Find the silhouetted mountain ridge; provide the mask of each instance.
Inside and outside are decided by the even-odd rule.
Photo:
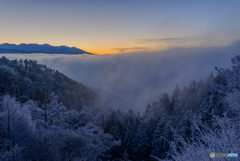
[[[39,53],[56,54],[92,54],[90,53],[75,47],[61,46],[54,46],[47,44],[28,44],[22,43],[18,45],[14,44],[4,43],[2,44],[0,44],[0,53],[25,53],[29,54],[34,53]]]

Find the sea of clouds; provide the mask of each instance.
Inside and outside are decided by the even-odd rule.
[[[240,42],[236,42],[230,45],[222,47],[214,47],[178,48],[155,52],[141,52],[124,54],[110,55],[70,55],[48,54],[0,54],[12,59],[32,59],[36,60],[40,63],[45,64],[49,67],[58,70],[71,78],[80,82],[92,88],[99,93],[106,105],[115,108],[119,108],[123,110],[133,109],[133,110],[141,112],[145,109],[147,103],[157,101],[163,92],[171,93],[177,83],[181,87],[186,86],[193,80],[205,79],[211,72],[215,73],[214,68],[216,66],[225,68],[231,66],[230,58],[240,53]]]

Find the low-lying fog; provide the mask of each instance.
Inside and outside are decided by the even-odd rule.
[[[71,78],[91,87],[97,91],[109,106],[126,110],[130,108],[136,111],[143,111],[147,103],[157,100],[163,92],[167,92],[171,93],[173,88],[178,84],[182,87],[188,85],[193,80],[204,79],[211,72],[215,73],[214,68],[215,66],[224,67],[230,67],[231,65],[230,59],[240,53],[240,43],[238,42],[225,47],[193,48],[178,48],[155,52],[147,52],[124,54],[98,56],[100,55],[59,55],[37,54],[0,54],[10,58],[24,58],[37,60],[39,63],[46,64],[48,67],[59,70]]]

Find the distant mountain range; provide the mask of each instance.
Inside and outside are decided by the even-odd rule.
[[[93,54],[75,47],[61,46],[52,46],[48,44],[27,44],[23,43],[18,45],[14,44],[5,43],[1,44],[0,45],[0,53],[23,53],[27,54],[38,53],[55,54]]]

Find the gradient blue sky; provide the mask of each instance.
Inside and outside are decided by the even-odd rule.
[[[101,54],[118,53],[147,50],[160,50],[178,46],[182,47],[203,46],[217,46],[226,45],[240,38],[240,0],[203,0],[199,1],[187,0],[93,0],[0,0],[0,43],[49,43],[53,45],[64,45],[75,46],[87,51]]]

